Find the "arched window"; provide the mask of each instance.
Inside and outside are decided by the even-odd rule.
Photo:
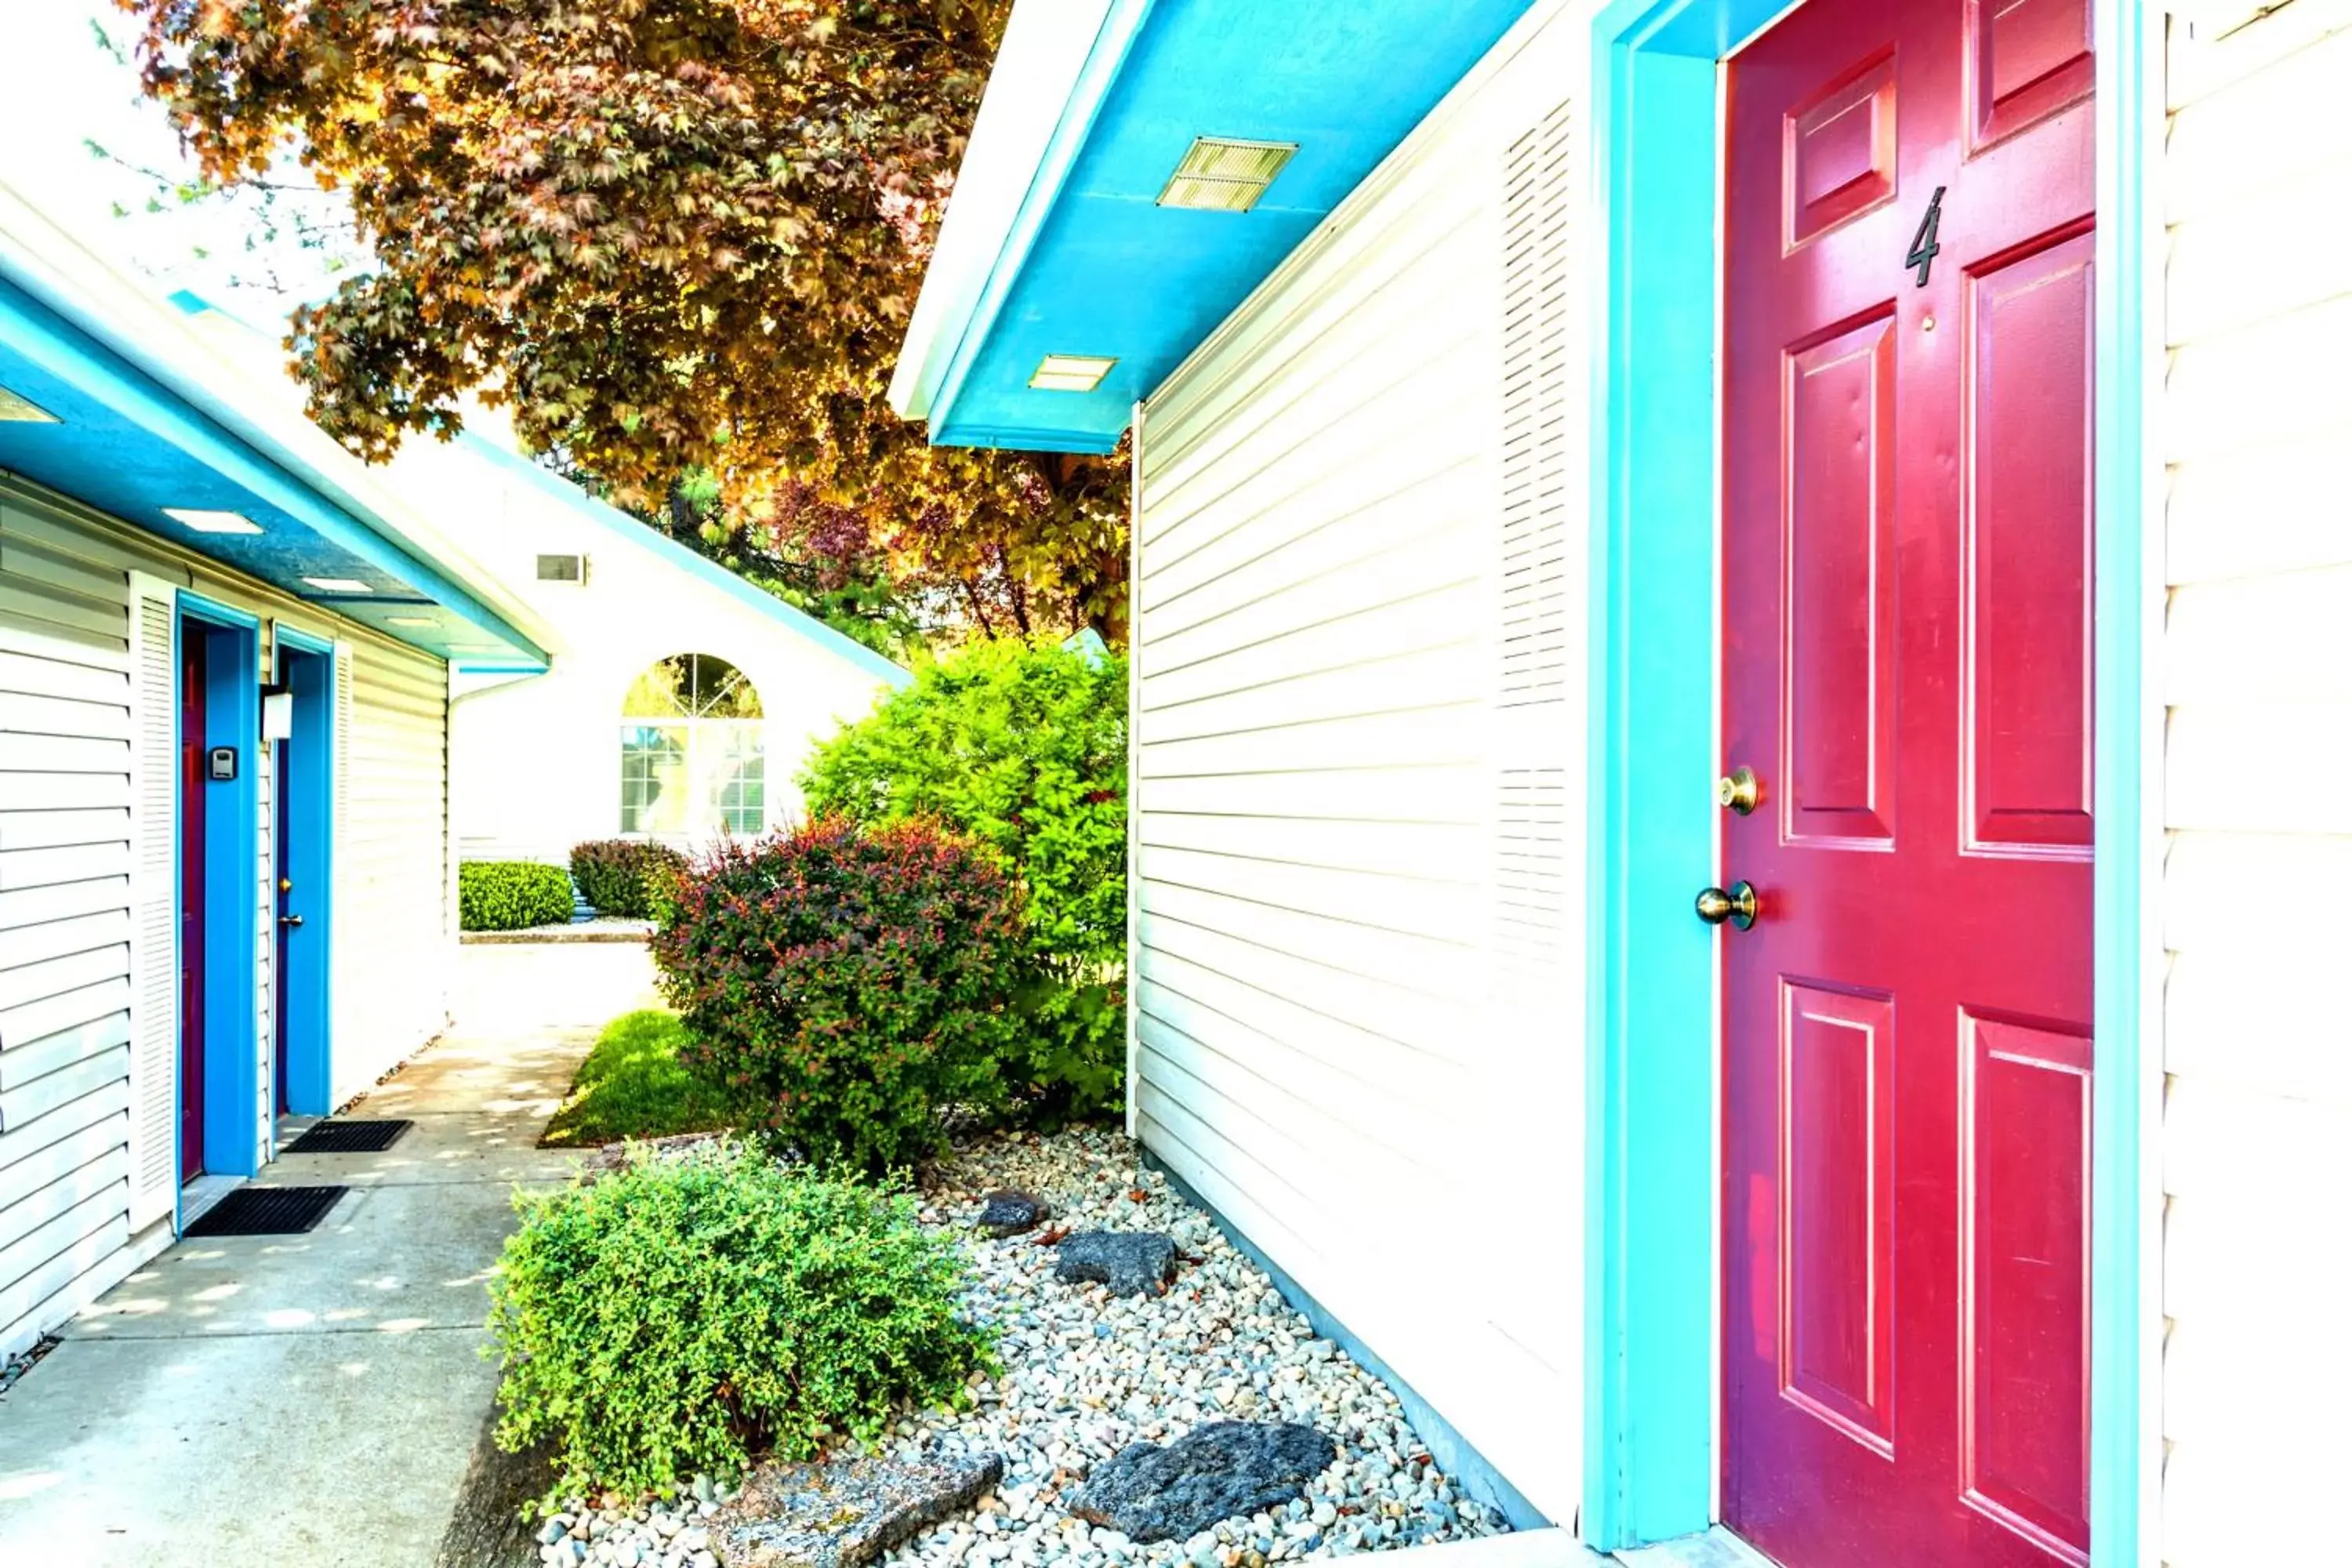
[[[663,659],[640,674],[624,700],[622,721],[622,833],[699,842],[725,834],[753,836],[765,829],[764,716],[757,690],[739,669],[712,655],[683,654]]]

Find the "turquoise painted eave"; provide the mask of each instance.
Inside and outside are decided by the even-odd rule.
[[[1270,5],[1260,0],[1022,0],[1016,8],[892,388],[893,405],[908,417],[927,419],[935,444],[1102,453],[1118,445],[1135,403],[1150,395],[1421,121],[1526,10],[1529,0],[1384,0],[1378,5]],[[1297,143],[1299,151],[1256,206],[1245,215],[1161,208],[1156,201],[1186,150],[1201,135]],[[1027,384],[1048,353],[1114,357],[1118,362],[1093,393],[1039,391]]]
[[[0,384],[56,417],[56,422],[0,422],[0,468],[396,639],[454,662],[488,658],[545,668],[546,652],[436,563],[345,510],[314,479],[257,449],[222,424],[212,410],[172,389],[7,278],[0,278]],[[166,508],[236,510],[262,527],[260,534],[200,533],[164,515]],[[364,594],[322,591],[303,581],[310,576],[366,582]],[[396,626],[392,618],[429,616],[432,627]]]

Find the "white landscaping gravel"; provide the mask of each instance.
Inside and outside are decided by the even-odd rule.
[[[927,1412],[900,1422],[895,1439],[908,1454],[941,1443],[996,1451],[1005,1461],[1004,1481],[969,1513],[920,1531],[883,1560],[894,1568],[1234,1568],[1502,1533],[1509,1525],[1433,1468],[1393,1394],[1284,1302],[1268,1278],[1158,1173],[1143,1169],[1137,1144],[1114,1131],[1077,1130],[1049,1136],[986,1137],[960,1147],[926,1182],[924,1221],[956,1232],[974,1266],[969,1310],[998,1327],[1002,1376],[976,1382],[970,1409]],[[1143,1545],[1072,1518],[1060,1502],[1095,1465],[1134,1441],[1170,1442],[1202,1423],[1225,1419],[1299,1421],[1329,1434],[1340,1455],[1299,1500],[1276,1511],[1227,1521],[1191,1540]],[[1180,1248],[1179,1278],[1164,1298],[1111,1298],[1102,1286],[1066,1286],[1053,1279],[1055,1248],[1038,1242],[1045,1229],[995,1241],[971,1228],[987,1189],[1025,1189],[1054,1206],[1048,1228],[1161,1231]],[[591,1512],[579,1505],[544,1523],[540,1556],[550,1568],[584,1563],[634,1568],[716,1568],[702,1523],[726,1490],[698,1479],[694,1493],[670,1504]]]

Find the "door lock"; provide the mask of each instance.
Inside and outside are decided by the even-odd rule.
[[[278,917],[279,926],[293,928],[300,928],[304,923],[304,917],[299,914],[290,914]]]
[[[1700,919],[1710,925],[1718,926],[1728,923],[1738,930],[1747,931],[1756,923],[1759,914],[1759,897],[1753,885],[1743,880],[1734,883],[1729,889],[1715,887],[1704,889],[1695,901],[1696,911]]]
[[[1753,812],[1761,801],[1761,784],[1753,770],[1743,765],[1719,780],[1717,786],[1717,798],[1718,805],[1744,816]]]

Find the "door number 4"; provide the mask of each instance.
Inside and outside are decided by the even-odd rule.
[[[1916,287],[1925,287],[1929,280],[1933,261],[1941,250],[1937,241],[1941,203],[1947,187],[1939,185],[1935,191],[1912,240],[1905,262],[1906,267],[1916,269]]]

